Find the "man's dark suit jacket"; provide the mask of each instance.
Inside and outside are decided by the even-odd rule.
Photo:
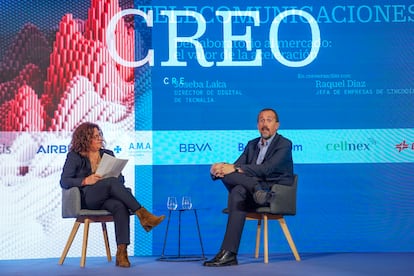
[[[277,184],[291,185],[293,182],[293,170],[292,147],[292,142],[288,139],[277,133],[276,134],[268,148],[262,164],[257,165],[256,162],[259,151],[258,142],[260,141],[260,137],[249,141],[240,157],[236,160],[235,164],[239,166],[247,176],[255,177],[268,184],[279,183]]]

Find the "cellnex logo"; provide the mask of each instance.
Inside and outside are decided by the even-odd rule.
[[[406,143],[406,140],[404,140],[400,143],[395,145],[395,148],[399,150],[397,151],[400,152],[406,149],[409,149],[414,150],[414,143],[411,143],[411,145]]]
[[[42,153],[45,154],[60,154],[67,153],[68,151],[68,146],[66,145],[40,145],[40,146],[37,151],[36,154]]]
[[[370,144],[364,143],[350,143],[346,141],[341,141],[337,143],[330,143],[326,144],[326,150],[329,151],[370,151]]]

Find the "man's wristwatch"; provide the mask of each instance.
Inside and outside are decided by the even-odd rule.
[[[240,173],[241,168],[239,166],[235,165],[234,169],[235,167],[235,172]]]

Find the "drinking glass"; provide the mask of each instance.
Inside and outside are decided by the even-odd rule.
[[[177,200],[176,197],[170,196],[169,198],[168,196],[167,203],[167,208],[170,210],[176,210],[178,206]]]
[[[183,209],[187,209],[187,210],[192,208],[192,206],[191,197],[187,196],[183,196],[182,199],[182,207]]]

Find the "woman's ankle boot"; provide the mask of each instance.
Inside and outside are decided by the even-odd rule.
[[[157,216],[154,215],[148,211],[143,207],[142,207],[135,212],[140,221],[141,224],[145,231],[149,232],[154,227],[161,223],[165,218],[165,215]]]
[[[127,245],[125,244],[119,244],[117,248],[116,259],[116,266],[125,267],[130,267],[130,264],[127,253]]]

